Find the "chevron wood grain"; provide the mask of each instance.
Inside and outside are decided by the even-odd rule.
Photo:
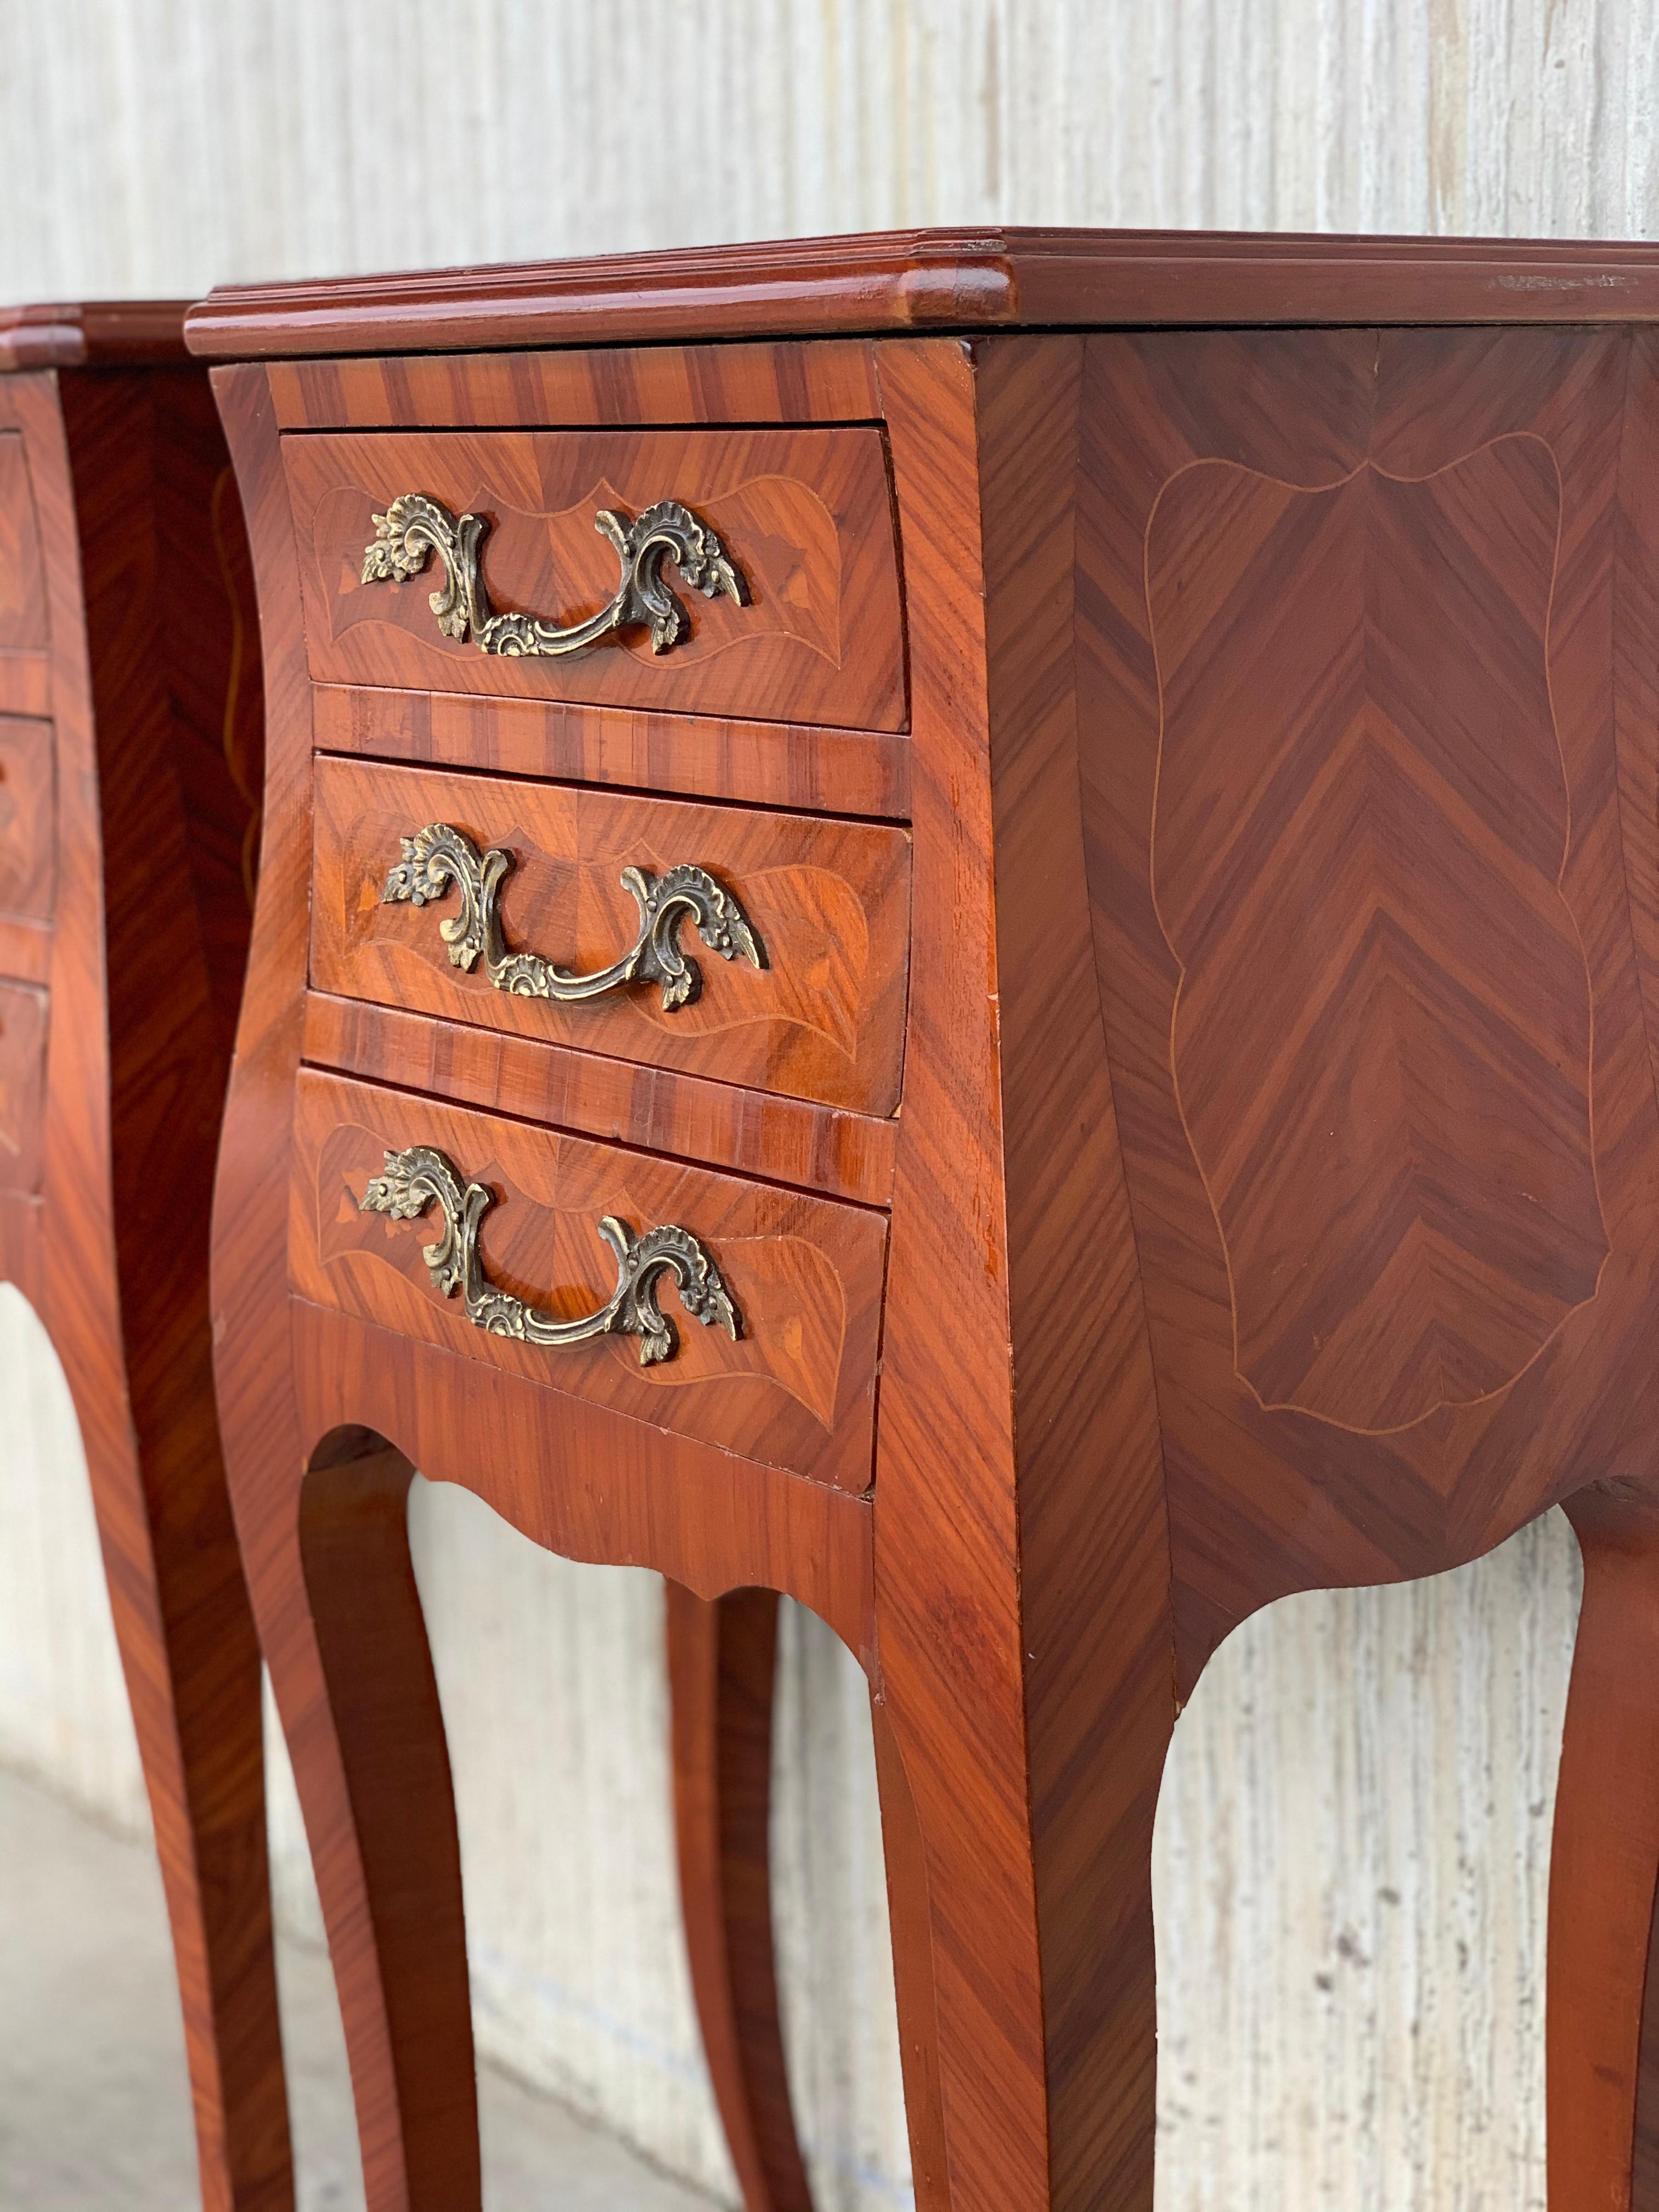
[[[830,257],[817,325],[797,343],[609,349],[626,278],[630,332],[690,313],[672,258],[607,271],[607,305],[544,280],[400,283],[385,359],[247,363],[217,375],[256,540],[273,729],[264,878],[217,1200],[215,1305],[230,1472],[256,1606],[312,1833],[352,2055],[371,2212],[477,2212],[477,2160],[451,1786],[398,1517],[409,1465],[470,1486],[532,1540],[672,1578],[681,1860],[700,2007],[749,2212],[799,2203],[766,1921],[766,1702],[775,1590],[817,1607],[870,1677],[916,2197],[924,2212],[1151,2212],[1157,2073],[1152,1826],[1173,1720],[1220,1639],[1280,1594],[1431,1573],[1478,1555],[1557,1500],[1579,1525],[1588,1579],[1555,1836],[1549,2041],[1552,2203],[1659,2212],[1650,1956],[1659,1867],[1651,1641],[1659,1471],[1659,345],[1642,326],[1491,320],[1488,265],[1437,253],[1413,270],[1337,253],[1346,313],[1328,327],[1258,327],[1233,303],[1206,329],[1093,328],[1088,307],[1127,266],[1113,240],[1068,240],[1073,291],[1034,246],[1047,329],[972,307],[977,250],[933,240],[960,279],[960,334],[849,339]],[[339,898],[329,786],[377,758],[438,763],[459,804],[538,774],[773,807],[783,785],[738,696],[638,712],[317,684],[315,538],[286,497],[283,433],[501,433],[532,427],[550,392],[588,429],[879,422],[897,531],[909,720],[902,754],[841,746],[802,688],[801,849],[838,850],[835,810],[908,822],[908,951],[898,1109],[866,1153],[838,1149],[877,1120],[763,1097],[737,1052],[720,1129],[719,1064],[651,1068],[649,1102],[574,1036],[478,1038],[452,1007],[349,1005],[348,899],[307,950],[314,891]],[[481,1146],[501,1205],[495,1254],[514,1279],[586,1282],[554,1225],[561,1182],[683,1191],[724,1222],[796,1222],[841,1276],[857,1361],[837,1369],[798,1298],[798,1407],[874,1389],[873,1481],[867,1492],[755,1417],[666,1409],[595,1368],[563,1381],[436,1311],[418,1259],[340,1201],[340,1174],[425,1128]],[[281,356],[373,311],[355,290],[231,296],[198,325],[206,350],[253,336]],[[694,264],[703,294],[739,302],[774,265],[737,247]],[[489,353],[531,295],[548,355]],[[1212,283],[1202,240],[1158,248]],[[787,685],[756,695],[788,740]],[[526,799],[550,834],[568,799]]]

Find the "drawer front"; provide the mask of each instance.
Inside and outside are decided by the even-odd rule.
[[[290,434],[283,442],[302,578],[308,664],[319,680],[896,730],[904,723],[903,655],[894,528],[884,444],[873,428],[828,429],[605,431]],[[740,584],[720,589],[712,560],[699,589],[676,558],[649,556],[641,574],[667,590],[682,611],[678,641],[656,651],[649,623],[632,617],[578,650],[565,651],[556,637],[607,609],[629,561],[595,519],[606,513],[622,531],[665,501],[713,533]],[[481,650],[480,636],[510,648],[463,597],[446,635],[433,606],[434,593],[471,576],[495,612],[530,617],[555,635],[556,650]],[[410,496],[436,504],[414,548],[402,528],[393,532],[398,559],[386,558],[375,520]],[[448,534],[467,515],[484,526],[459,549]]]
[[[52,920],[55,884],[55,817],[52,727],[48,722],[0,715],[0,915],[42,923]]]
[[[45,584],[33,497],[21,434],[0,432],[0,651],[44,649],[49,642]]]
[[[869,1483],[886,1220],[872,1212],[305,1070],[298,1084],[290,1241],[290,1281],[301,1297],[679,1434],[856,1492]],[[677,1339],[670,1355],[641,1364],[642,1334],[614,1332],[549,1345],[511,1331],[527,1307],[558,1327],[580,1322],[606,1308],[630,1267],[599,1233],[607,1216],[637,1240],[660,1228],[687,1231],[729,1292],[738,1334],[687,1313],[671,1272],[649,1279]],[[422,1254],[446,1238],[442,1200],[393,1174],[392,1212],[362,1208],[392,1156],[441,1154],[459,1192],[474,1184],[489,1194],[476,1225],[477,1300],[507,1297],[471,1319],[465,1295],[445,1295]]]
[[[892,828],[320,757],[316,761],[311,974],[318,989],[885,1117],[898,1103],[905,1012],[910,850],[908,833]],[[541,995],[528,995],[525,953],[589,988],[610,975],[598,996],[560,998],[571,985],[537,974]],[[441,838],[423,872],[399,860],[405,842],[434,829],[459,834]],[[667,896],[676,871],[690,870],[683,904]],[[462,944],[446,938],[466,915],[474,924]],[[511,860],[504,875],[487,858],[494,852]]]
[[[24,985],[0,982],[0,1192],[28,1194],[38,1193],[41,1186],[47,999],[46,992]]]

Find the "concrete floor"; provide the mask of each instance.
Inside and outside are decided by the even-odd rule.
[[[199,2204],[182,2038],[159,1873],[150,1850],[113,1836],[28,1783],[0,1770],[0,2208],[22,2212],[194,2212]],[[647,2168],[622,2145],[491,2069],[479,2076],[486,2212],[711,2212],[708,2200]],[[298,2177],[298,2212],[361,2212],[363,2198],[338,2014],[326,1960],[309,1950],[285,1944],[278,1960]]]

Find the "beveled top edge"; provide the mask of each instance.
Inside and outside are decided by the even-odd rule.
[[[187,301],[111,301],[0,307],[0,374],[50,368],[151,364],[186,359],[184,332]]]
[[[220,288],[188,315],[185,340],[192,353],[219,359],[623,343],[1055,327],[1398,322],[1593,322],[1659,320],[1659,246],[1644,243],[1038,228],[991,227],[758,242],[564,261]]]

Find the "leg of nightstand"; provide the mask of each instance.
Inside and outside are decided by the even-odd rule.
[[[337,1432],[313,1462],[295,1513],[292,1501],[266,1519],[248,1506],[260,1483],[244,1451],[232,1461],[257,1615],[304,1814],[338,1990],[356,2108],[368,2212],[479,2212],[481,2188],[475,2075],[457,1828],[446,1736],[407,1538],[408,1461],[375,1437],[362,1431]]]
[[[675,1820],[688,1952],[703,2040],[720,2113],[748,2212],[811,2212],[811,2197],[794,2128],[784,2058],[774,1961],[769,1848],[769,1822],[777,1599],[770,1589],[740,1589],[708,1602],[672,1580],[666,1583],[667,1651],[672,1711]]]
[[[1659,2207],[1659,2001],[1649,1970],[1659,1855],[1659,1504],[1624,1486],[1583,1491],[1566,1505],[1583,1552],[1584,1588],[1564,1736],[1551,1863],[1547,2005],[1547,2148],[1551,2208],[1608,2206],[1653,2212]]]
[[[906,2111],[916,2212],[950,2212],[938,2045],[938,2027],[926,1868],[915,1807],[893,1732],[880,1701],[872,1699],[872,1715]]]
[[[169,1913],[189,2058],[204,2212],[283,2212],[293,2204],[293,2182],[277,2010],[267,1861],[259,1660],[204,1386],[201,1449],[155,1455],[141,1469],[129,1437],[116,1434],[107,1412],[79,1403],[112,1613],[142,1755]]]

